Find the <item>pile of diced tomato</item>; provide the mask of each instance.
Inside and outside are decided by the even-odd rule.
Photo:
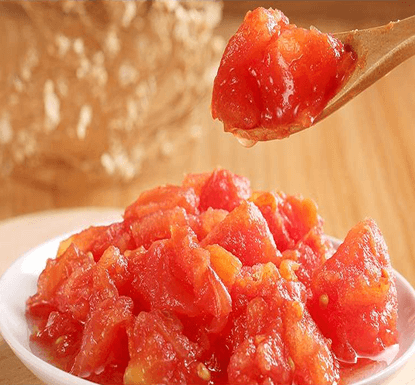
[[[56,258],[49,260],[38,281],[38,292],[27,300],[27,317],[33,327],[32,344],[38,354],[70,373],[103,384],[195,384],[332,385],[340,382],[339,361],[355,362],[360,355],[375,355],[397,342],[397,300],[394,278],[385,243],[373,220],[365,220],[354,227],[336,252],[324,234],[316,204],[312,200],[277,192],[252,192],[247,179],[222,169],[208,173],[187,175],[181,186],[162,186],[145,192],[125,210],[123,221],[106,226],[91,227],[61,242]]]

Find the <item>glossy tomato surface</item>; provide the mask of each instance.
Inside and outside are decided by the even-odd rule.
[[[258,141],[285,137],[290,135],[293,128],[306,128],[312,125],[315,119],[348,79],[354,70],[357,57],[352,50],[330,35],[321,32],[314,28],[307,30],[290,24],[286,16],[280,11],[261,7],[247,13],[242,24],[229,41],[222,58],[214,84],[212,100],[212,116],[222,121],[226,131],[233,132],[240,136]]]
[[[56,258],[49,260],[39,278],[37,292],[27,300],[27,317],[32,326],[31,345],[36,354],[75,375],[105,385],[155,385],[170,384],[243,385],[247,384],[276,385],[340,385],[340,360],[352,362],[360,355],[375,355],[397,341],[396,288],[385,243],[375,223],[369,219],[354,227],[334,255],[333,246],[325,235],[316,204],[310,199],[278,192],[252,192],[247,179],[222,168],[209,173],[187,175],[181,186],[162,186],[142,193],[136,201],[126,209],[123,221],[106,226],[91,227],[61,242]]]

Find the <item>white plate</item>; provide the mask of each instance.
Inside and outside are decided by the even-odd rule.
[[[82,385],[93,384],[92,382],[79,378],[63,371],[38,358],[29,349],[29,331],[25,317],[25,303],[28,297],[36,292],[37,278],[45,266],[47,259],[55,256],[58,248],[59,242],[67,236],[63,236],[54,239],[28,252],[17,260],[13,264],[0,279],[0,330],[5,340],[19,358],[36,376],[47,384],[60,385]],[[354,382],[354,385],[379,385],[394,374],[415,353],[415,291],[410,285],[400,274],[396,272],[399,309],[399,316],[398,329],[400,333],[400,346],[399,351],[393,362],[384,369],[364,379]],[[338,246],[339,241],[335,240],[335,245]]]

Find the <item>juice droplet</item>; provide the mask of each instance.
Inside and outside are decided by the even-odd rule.
[[[248,148],[250,148],[254,146],[257,142],[256,140],[249,139],[245,138],[235,135],[235,136],[240,144],[245,147]]]

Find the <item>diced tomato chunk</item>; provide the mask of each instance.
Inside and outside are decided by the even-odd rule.
[[[218,275],[226,287],[230,289],[234,283],[237,276],[242,268],[242,264],[240,260],[231,253],[226,250],[222,247],[215,244],[206,246],[206,248],[210,254],[210,259],[211,265],[213,269]]]
[[[231,308],[229,293],[219,278],[210,266],[210,253],[198,245],[196,237],[189,227],[174,227],[171,239],[154,242],[147,252],[139,250],[136,257],[128,256],[132,261],[134,279],[132,283],[133,289],[144,302],[148,304],[151,309],[165,309],[193,317],[202,314],[208,315],[213,318],[211,328],[221,328],[226,321]],[[165,277],[161,280],[156,280],[155,277]]]
[[[182,185],[183,187],[188,188],[190,187],[193,188],[197,196],[200,197],[202,189],[206,182],[210,177],[213,174],[210,172],[205,172],[207,173],[193,174],[187,174],[184,179]]]
[[[316,29],[307,30],[288,23],[288,19],[279,11],[260,7],[246,15],[243,23],[229,42],[223,55],[214,83],[212,99],[212,117],[223,121],[225,130],[255,141],[288,137],[296,129],[311,127],[315,119],[353,73],[356,66],[356,54],[339,40],[330,35],[322,33]]]
[[[127,258],[121,253],[119,249],[111,245],[104,253],[98,262],[98,264],[106,270],[110,278],[116,287],[120,295],[124,295],[129,289],[129,287],[133,278],[130,271]]]
[[[105,226],[92,227],[73,235],[69,238],[61,242],[58,253],[58,257],[67,249],[70,244],[74,244],[78,249],[85,253],[91,252],[94,257],[95,261],[98,261],[106,249],[110,246],[115,246],[123,252],[128,249],[131,249],[135,247],[129,228],[128,224],[124,222],[120,222]]]
[[[351,229],[335,254],[320,267],[314,275],[312,282],[313,300],[311,308],[312,313],[323,333],[333,341],[333,349],[337,356],[344,361],[355,362],[358,354],[367,356],[379,354],[385,347],[398,343],[397,322],[397,300],[395,280],[386,245],[382,235],[374,221],[367,219]]]
[[[288,249],[293,249],[298,242],[315,226],[321,226],[322,222],[321,218],[317,215],[317,205],[313,200],[304,198],[300,196],[291,196],[287,195],[282,192],[273,193],[269,192],[255,192],[252,196],[250,200],[257,205],[267,222],[278,249],[282,252]]]
[[[135,248],[134,242],[129,226],[128,222],[118,222],[110,225],[104,228],[100,235],[95,239],[88,250],[94,255],[94,259],[97,261],[100,259],[102,255],[108,247],[113,246],[119,249],[122,254],[126,250]]]
[[[79,268],[85,269],[93,265],[94,262],[92,254],[86,254],[79,250],[75,244],[71,244],[60,256],[55,259],[48,259],[46,266],[38,280],[38,289],[37,293],[28,299],[26,311],[33,316],[39,315],[38,310],[46,307],[55,306],[54,299],[57,290],[68,278],[71,274]]]
[[[132,313],[133,303],[131,299],[126,297],[121,297],[117,298],[111,297],[100,302],[93,310],[86,323],[79,352],[76,357],[70,373],[86,378],[94,374],[99,375],[110,365],[118,365],[122,376],[129,360],[127,346],[119,343],[122,342],[126,343],[126,329],[132,321]]]
[[[77,320],[81,322],[85,322],[90,313],[90,311],[104,299],[118,297],[118,292],[116,286],[109,276],[108,272],[100,265],[96,264],[85,268],[80,268],[74,271],[58,290],[55,295],[54,301],[60,311],[69,313]]]
[[[189,216],[189,224],[192,229],[196,234],[199,241],[203,240],[213,229],[220,222],[228,215],[228,211],[221,209],[215,209],[209,208],[197,216]]]
[[[188,214],[198,214],[199,198],[192,187],[186,188],[178,186],[168,185],[155,188],[155,189],[143,192],[135,202],[126,208],[124,215],[124,219],[138,219],[155,212],[163,210],[173,209],[177,207],[181,207],[185,209]]]
[[[256,263],[274,262],[278,266],[281,260],[281,254],[277,249],[273,237],[269,230],[267,223],[258,208],[252,202],[244,202],[235,209],[221,222],[211,231],[201,243],[202,246],[217,244],[233,254],[245,265],[252,265]]]
[[[338,364],[331,352],[329,342],[322,335],[305,307],[306,293],[301,283],[283,279],[276,268],[271,262],[265,265],[258,265],[243,268],[232,289],[233,309],[226,339],[233,346],[228,369],[229,384],[267,383],[288,384],[292,382],[307,385],[321,384],[330,385],[337,382],[339,378]]]
[[[304,304],[297,302],[292,302],[285,309],[284,318],[285,325],[284,340],[288,348],[288,351],[294,364],[294,383],[309,385],[320,384],[332,385],[339,382],[339,365],[331,350],[330,341],[324,338],[314,321],[308,312]]]
[[[231,357],[228,368],[229,384],[234,385],[259,384],[292,384],[293,371],[290,365],[288,353],[281,336],[277,331],[273,331],[268,334],[264,334],[259,336],[249,337],[240,344]]]
[[[50,362],[53,358],[53,363],[64,370],[69,371],[73,364],[75,357],[79,352],[83,330],[83,325],[79,322],[72,318],[69,314],[56,311],[51,311],[46,322],[41,329],[32,334],[30,338],[30,344],[33,350],[43,358]]]
[[[78,233],[71,236],[60,243],[58,252],[57,257],[61,256],[68,248],[72,243],[80,250],[84,252],[89,251],[92,244],[102,233],[108,226],[92,226]]]
[[[234,174],[226,170],[218,169],[213,172],[201,189],[200,200],[200,207],[201,211],[205,211],[209,208],[220,209],[231,211],[238,206],[251,195],[250,183],[247,178]]]
[[[333,255],[334,251],[333,246],[331,242],[324,234],[321,227],[318,226],[311,229],[296,245],[293,250],[287,250],[283,252],[283,258],[292,259],[298,263],[298,268],[295,273],[298,278],[309,290],[309,296],[312,297],[311,286],[312,276],[317,269],[324,264],[327,259]]]
[[[208,385],[210,378],[210,373],[203,363],[197,361],[201,354],[200,348],[183,335],[183,327],[179,320],[171,312],[156,310],[147,313],[142,311],[136,318],[134,324],[129,330],[129,348],[131,359],[126,370],[124,378],[124,385],[175,384],[180,385],[184,384],[195,385],[199,384]]]
[[[280,34],[281,29],[288,25],[288,20],[281,11],[260,8],[252,12],[248,12],[242,24],[235,35],[231,37],[223,55],[217,75],[215,79],[212,100],[212,116],[221,120],[230,128],[236,127],[243,128],[247,127],[252,128],[257,127],[261,117],[261,99],[257,91],[256,79],[249,72],[249,68],[258,65],[263,57],[266,47],[272,36]]]
[[[136,247],[144,246],[147,250],[155,240],[167,239],[171,237],[171,228],[173,225],[184,226],[188,225],[188,217],[185,210],[179,206],[175,208],[162,211],[157,211],[146,216],[138,219],[130,224]]]

